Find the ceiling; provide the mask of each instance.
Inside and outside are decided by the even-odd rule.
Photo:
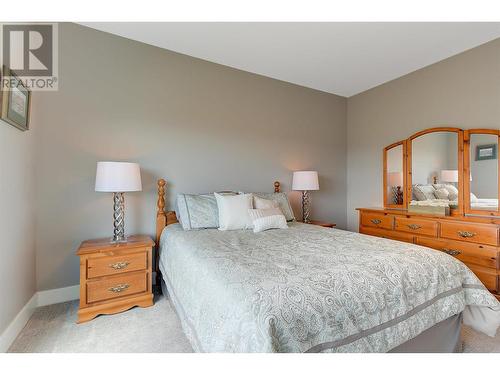
[[[263,23],[126,23],[82,23],[86,26],[173,51],[250,72],[315,89],[348,97],[379,85],[489,41],[500,37],[500,23]]]

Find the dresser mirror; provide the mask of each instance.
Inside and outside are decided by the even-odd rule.
[[[405,193],[404,195],[405,188],[406,170],[405,166],[406,140],[392,144],[384,149],[384,203],[385,207],[403,208],[405,201]]]
[[[459,209],[461,193],[461,175],[459,171],[461,167],[461,157],[459,143],[461,131],[457,129],[435,129],[418,133],[410,138],[411,157],[408,162],[411,166],[408,184],[408,200],[409,204],[425,207],[433,207],[446,206],[452,214]]]
[[[465,176],[469,176],[469,184],[467,184],[464,199],[466,210],[466,214],[479,215],[499,215],[498,198],[499,200],[499,162],[498,157],[499,135],[499,131],[490,129],[474,129],[465,132]]]

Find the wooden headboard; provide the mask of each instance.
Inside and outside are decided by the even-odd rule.
[[[159,246],[161,234],[165,227],[171,224],[178,223],[175,211],[165,211],[165,192],[167,183],[164,179],[160,179],[157,181],[158,191],[157,209],[156,220],[156,243],[155,260],[156,282],[156,286],[158,290],[159,290],[161,280],[159,268]],[[274,193],[280,193],[280,182],[276,181],[274,183]]]

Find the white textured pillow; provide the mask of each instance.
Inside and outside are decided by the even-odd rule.
[[[228,195],[223,195],[216,193],[214,193],[217,202],[219,223],[219,230],[229,230],[248,229],[252,227],[252,223],[247,210],[252,209],[252,194]]]
[[[448,199],[450,194],[448,190],[444,188],[440,188],[440,189],[435,190],[434,195],[435,193],[436,198],[441,199],[449,200]]]
[[[274,208],[262,209],[249,209],[248,214],[252,221],[254,229],[252,230],[256,233],[270,229],[288,229],[286,219],[279,207]]]
[[[261,198],[254,195],[253,197],[254,207],[256,209],[266,209],[277,208],[279,207],[279,203],[275,201]]]

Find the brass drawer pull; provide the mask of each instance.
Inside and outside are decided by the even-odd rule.
[[[421,227],[420,225],[414,224],[411,224],[407,225],[409,229],[416,230],[420,229]]]
[[[371,221],[372,223],[377,225],[381,223],[382,221],[378,219],[371,219]]]
[[[461,254],[461,251],[457,250],[449,249],[443,249],[444,252],[449,255],[454,256]]]
[[[463,237],[464,238],[471,238],[475,236],[477,234],[473,232],[463,231],[458,231],[459,236]]]
[[[123,262],[118,262],[113,264],[109,264],[109,267],[114,269],[116,270],[120,270],[126,268],[130,263],[125,261]]]
[[[108,290],[114,293],[119,293],[127,289],[131,285],[125,284],[121,284],[114,287],[109,288]]]

